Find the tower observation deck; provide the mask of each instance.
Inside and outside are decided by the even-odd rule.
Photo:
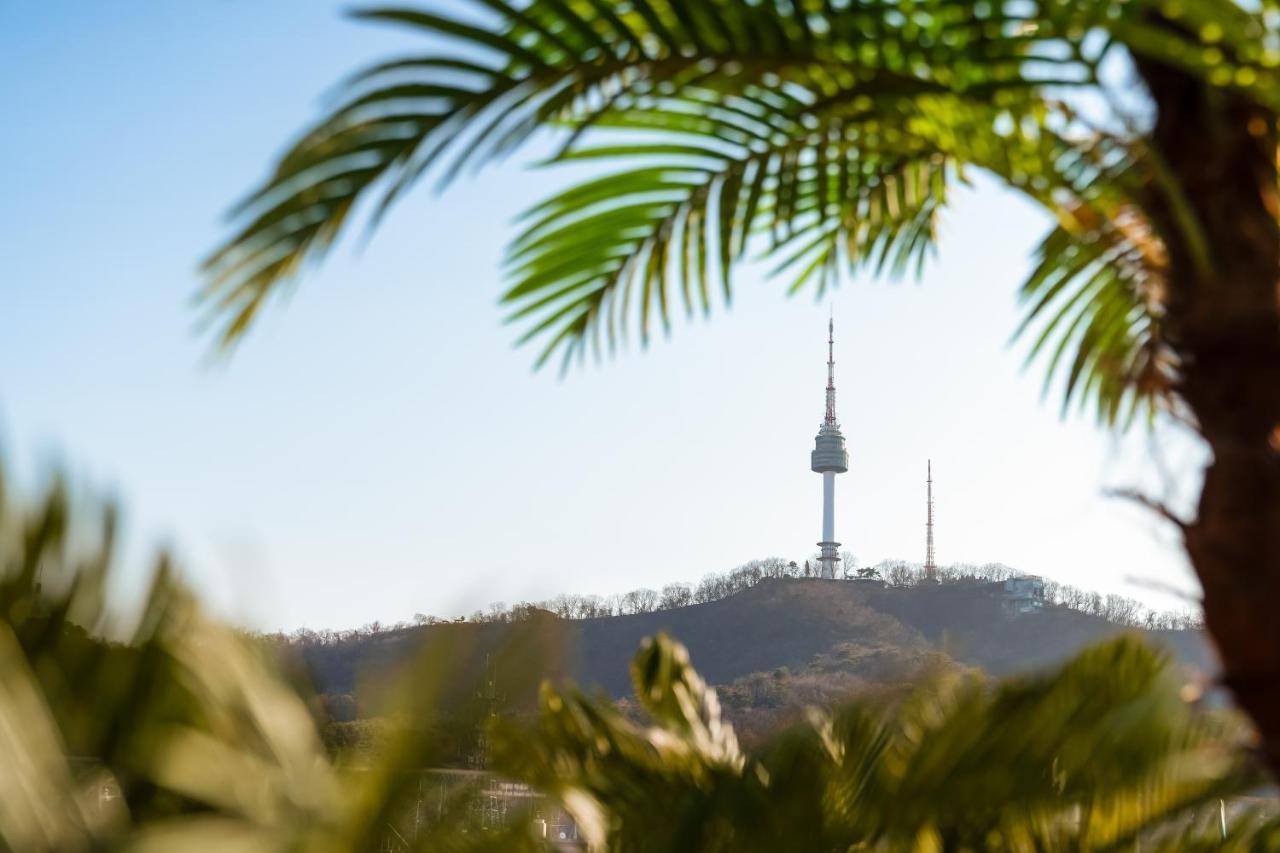
[[[815,447],[811,454],[811,470],[823,475],[823,508],[822,541],[818,542],[821,552],[819,559],[821,578],[836,578],[836,565],[839,561],[838,550],[840,543],[835,541],[834,526],[834,479],[836,474],[848,471],[848,456],[836,414],[834,375],[834,327],[832,318],[829,322],[829,339],[828,380],[826,390],[826,409],[824,419],[815,440]]]

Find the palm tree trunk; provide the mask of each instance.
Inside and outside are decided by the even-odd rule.
[[[1168,330],[1182,362],[1180,393],[1193,412],[1200,432],[1212,450],[1195,521],[1184,527],[1185,545],[1203,587],[1206,625],[1220,653],[1225,683],[1260,730],[1264,755],[1273,772],[1280,776],[1280,296],[1280,230],[1277,214],[1276,116],[1242,96],[1165,65],[1140,60],[1139,69],[1155,100],[1158,114],[1151,140],[1171,179],[1154,189],[1150,211],[1169,249]]]

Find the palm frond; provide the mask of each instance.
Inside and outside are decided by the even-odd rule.
[[[546,341],[540,361],[560,350],[565,358],[584,353],[589,339],[599,348],[602,328],[611,349],[631,326],[645,343],[655,322],[668,329],[677,303],[688,314],[710,311],[716,292],[727,302],[731,270],[753,246],[762,245],[764,256],[777,258],[775,274],[789,274],[793,291],[816,279],[819,293],[834,283],[841,270],[861,266],[897,274],[919,263],[932,243],[935,213],[946,197],[947,159],[933,151],[903,143],[889,153],[822,129],[792,140],[769,145],[730,144],[726,121],[709,112],[698,116],[676,114],[692,131],[663,144],[615,145],[575,150],[560,159],[576,161],[605,158],[614,162],[639,161],[641,165],[580,184],[530,210],[508,256],[508,273],[513,282],[503,299],[513,307],[508,319],[529,324],[522,341],[541,336]],[[616,116],[613,124],[629,123],[632,116]]]
[[[704,312],[732,295],[732,271],[757,248],[796,289],[823,291],[852,269],[899,273],[918,268],[932,246],[935,213],[946,202],[948,181],[971,167],[990,172],[1056,213],[1066,230],[1048,237],[1024,293],[1045,334],[1033,347],[1065,387],[1065,405],[1093,400],[1103,421],[1126,423],[1162,404],[1176,368],[1163,341],[1157,268],[1137,269],[1123,222],[1097,228],[1071,220],[1081,210],[1139,221],[1153,188],[1120,179],[1151,170],[1127,116],[1111,116],[1109,134],[1092,132],[1063,101],[1063,92],[1105,89],[1098,69],[1117,46],[1144,62],[1162,62],[1280,109],[1280,51],[1271,35],[1269,3],[1255,10],[1230,0],[974,3],[967,0],[870,0],[847,4],[728,0],[534,0],[469,0],[444,12],[382,7],[356,13],[360,19],[397,25],[434,40],[430,50],[373,66],[347,80],[330,114],[290,148],[261,186],[233,211],[234,234],[207,260],[201,302],[225,346],[242,336],[268,298],[329,250],[367,199],[372,227],[405,192],[430,175],[443,187],[462,172],[515,152],[541,130],[558,135],[559,161],[590,161],[615,169],[534,209],[510,250],[505,303],[525,342],[539,343],[538,362],[602,352],[635,334],[645,344],[655,328],[670,330],[674,314]]]
[[[1062,208],[1060,225],[1047,235],[1038,248],[1036,265],[1021,289],[1027,312],[1015,338],[1037,330],[1026,359],[1042,358],[1047,364],[1045,388],[1047,393],[1056,379],[1063,383],[1063,412],[1075,402],[1095,401],[1099,422],[1126,425],[1143,413],[1149,418],[1171,402],[1178,375],[1177,359],[1163,332],[1165,257],[1164,247],[1136,206],[1109,207],[1080,204]]]
[[[261,647],[203,615],[162,557],[146,597],[128,624],[115,615],[102,596],[113,573],[115,512],[105,511],[98,529],[87,528],[66,487],[56,482],[41,502],[0,501],[0,767],[0,850],[21,851],[116,849],[143,850],[303,850],[316,852],[379,849],[415,802],[419,769],[433,764],[440,747],[425,731],[406,732],[394,748],[360,773],[339,768],[323,750],[309,705]],[[467,851],[532,849],[534,840],[519,826],[477,835],[467,815],[474,791],[461,790],[429,834],[402,848]],[[456,676],[439,649],[431,649],[405,678],[415,687],[399,708],[419,716],[432,707],[440,680]]]
[[[857,703],[829,713],[817,711],[755,756],[706,748],[707,726],[721,727],[713,698],[689,668],[684,648],[660,636],[637,656],[637,695],[654,720],[647,727],[570,688],[545,691],[540,718],[531,732],[517,725],[504,731],[502,755],[511,772],[554,794],[579,817],[593,844],[612,850],[920,849],[1125,849],[1140,841],[1143,849],[1179,837],[1194,845],[1215,837],[1210,820],[1220,798],[1237,796],[1257,784],[1258,772],[1240,749],[1245,734],[1229,724],[1190,711],[1179,699],[1162,657],[1130,638],[1092,648],[1052,673],[991,686],[966,676],[927,683],[902,704]],[[1276,829],[1275,820],[1246,816],[1232,831],[1252,840]]]
[[[406,189],[434,170],[446,184],[467,164],[480,164],[516,149],[541,127],[568,124],[570,146],[583,132],[623,115],[630,126],[643,121],[663,133],[697,128],[741,145],[782,144],[815,116],[857,115],[864,101],[961,92],[980,100],[1005,89],[1087,82],[1091,73],[1079,53],[1063,59],[1051,48],[1065,26],[1078,26],[1077,14],[1054,26],[1030,27],[1031,16],[1010,13],[1004,4],[972,4],[958,0],[920,0],[910,8],[872,2],[850,13],[783,2],[749,4],[731,0],[697,0],[681,3],[641,0],[618,7],[608,0],[546,0],[526,6],[494,0],[476,0],[454,13],[375,8],[357,13],[358,18],[398,25],[445,41],[446,49],[378,64],[348,80],[339,106],[287,151],[265,183],[232,212],[237,232],[205,263],[206,285],[201,297],[225,344],[242,335],[269,294],[297,274],[305,260],[321,258],[346,226],[358,200],[375,198],[374,222]],[[673,118],[655,103],[694,105],[697,112]],[[894,123],[889,110],[882,110],[880,120]],[[784,194],[779,217],[788,213]]]

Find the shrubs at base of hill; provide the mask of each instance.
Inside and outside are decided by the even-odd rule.
[[[451,768],[473,767],[478,753],[478,743],[484,722],[473,717],[456,716],[438,720],[428,725],[411,723],[404,716],[397,716],[325,722],[320,725],[320,737],[329,755],[360,764],[372,761],[399,742],[409,739],[433,742],[436,750],[435,766]]]
[[[725,717],[733,724],[743,744],[748,747],[760,746],[783,727],[802,718],[807,709],[833,707],[855,700],[871,700],[901,696],[923,681],[946,675],[967,674],[979,675],[979,671],[961,664],[942,652],[882,643],[842,643],[798,670],[782,667],[769,672],[753,673],[716,688]]]

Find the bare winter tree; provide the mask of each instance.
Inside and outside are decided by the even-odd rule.
[[[687,606],[693,602],[693,590],[688,584],[680,583],[672,583],[662,588],[659,604],[659,609],[666,610]]]
[[[657,607],[660,595],[653,589],[639,589],[623,594],[621,598],[621,611],[626,614],[636,614],[653,612]]]

